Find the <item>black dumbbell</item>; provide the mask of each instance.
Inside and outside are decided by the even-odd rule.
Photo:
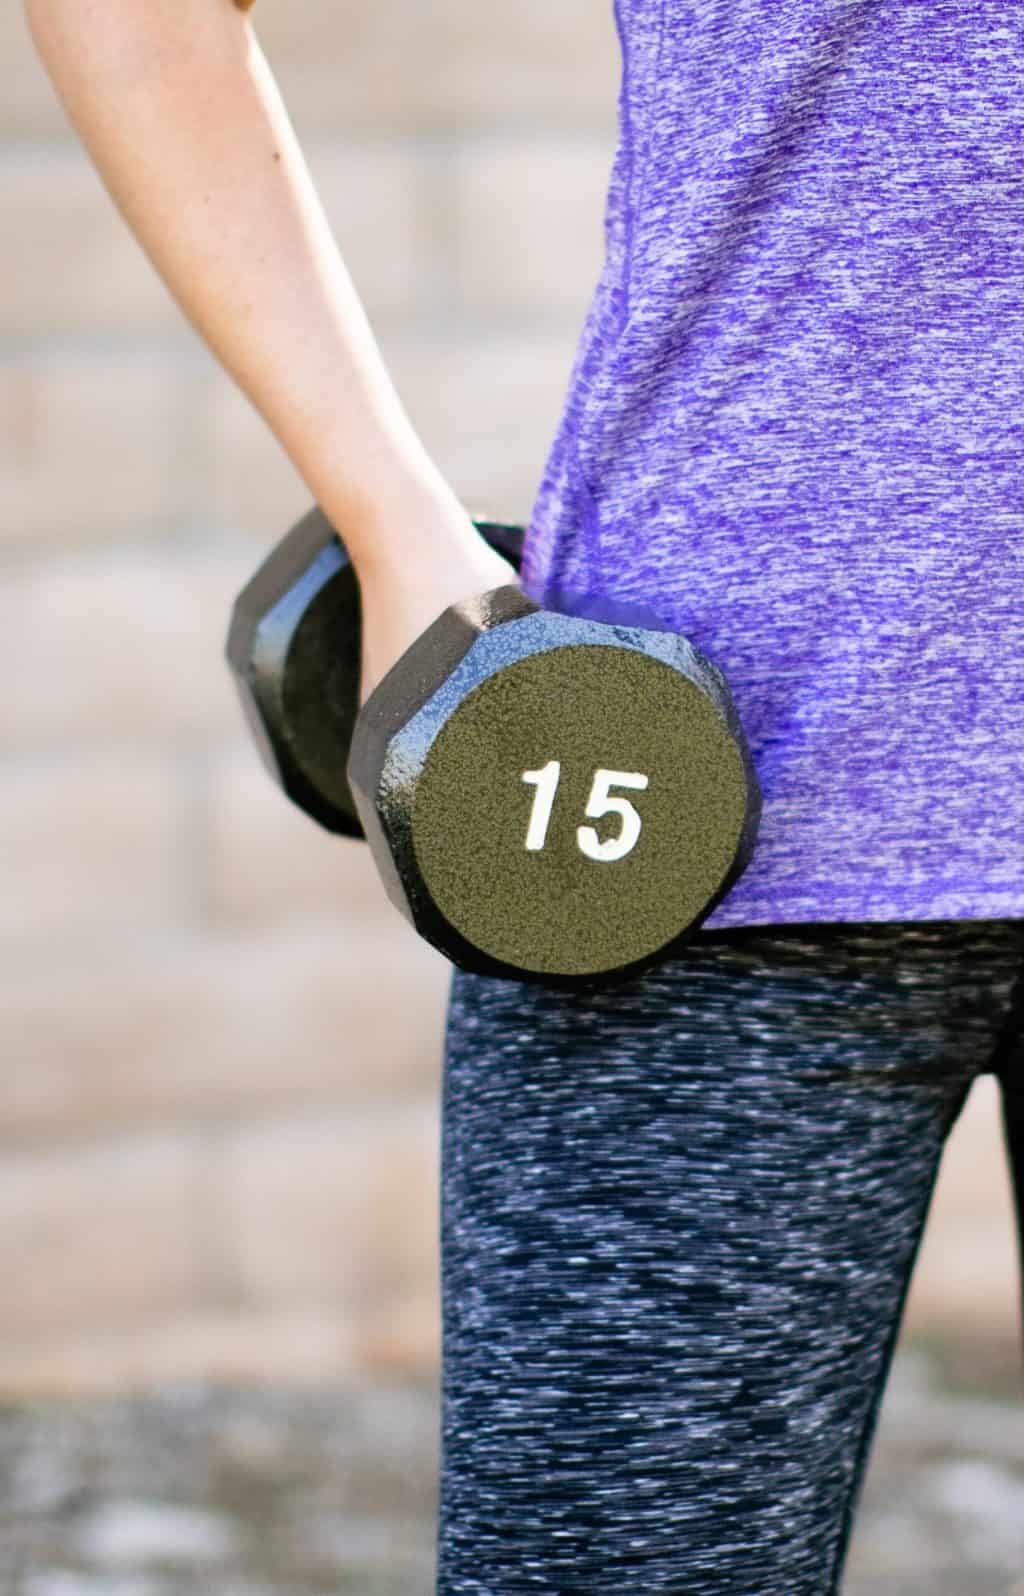
[[[732,887],[751,859],[761,812],[761,792],[738,715],[722,673],[679,634],[630,624],[624,606],[611,621],[543,610],[512,584],[451,607],[419,637],[374,689],[358,715],[358,596],[351,569],[325,518],[314,512],[290,532],[236,602],[227,651],[265,759],[290,796],[332,829],[366,834],[389,897],[422,935],[463,968],[565,988],[591,988],[631,975],[680,950]],[[504,537],[507,557],[518,530],[480,522]]]

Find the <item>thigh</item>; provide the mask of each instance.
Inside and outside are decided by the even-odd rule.
[[[628,985],[585,997],[455,972],[449,1014],[442,1107],[442,1464],[438,1586],[441,1596],[682,1592],[697,1596],[816,1596],[835,1588],[857,1487],[943,1142],[972,1078],[987,1064],[1018,952],[994,922],[976,922],[967,936],[940,924],[774,927],[705,933],[678,959]]]

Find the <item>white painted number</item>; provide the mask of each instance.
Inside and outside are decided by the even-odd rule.
[[[560,776],[561,765],[559,761],[551,760],[541,770],[524,772],[521,779],[524,783],[536,785],[537,790],[533,804],[525,846],[527,850],[538,851],[544,847],[549,821]]]
[[[585,812],[588,818],[599,818],[612,812],[622,816],[623,824],[620,835],[601,842],[595,827],[581,826],[577,828],[578,846],[587,857],[604,862],[618,861],[631,851],[640,836],[641,828],[640,815],[628,799],[610,795],[611,786],[618,786],[639,790],[647,789],[648,779],[646,774],[597,769]]]
[[[587,818],[597,819],[609,814],[619,814],[623,823],[619,835],[601,842],[594,826],[577,826],[578,847],[587,857],[600,862],[613,862],[626,856],[634,847],[641,833],[641,818],[631,801],[619,795],[613,795],[611,789],[617,786],[639,791],[648,788],[649,777],[641,773],[602,769],[596,770],[585,810]],[[527,851],[539,851],[544,847],[561,771],[560,761],[552,760],[539,770],[524,772],[520,780],[537,788],[525,844]]]

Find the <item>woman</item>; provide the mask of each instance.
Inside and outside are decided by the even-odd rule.
[[[944,1140],[979,1072],[999,1074],[1017,1139],[1024,1096],[1024,513],[1020,490],[1024,361],[1024,17],[985,0],[617,0],[623,63],[619,137],[605,217],[606,254],[528,535],[523,585],[552,608],[608,597],[646,605],[722,667],[744,722],[765,798],[755,859],[682,957],[594,998],[455,973],[442,1091],[443,1446],[438,1588],[446,1596],[680,1591],[694,1596],[819,1596],[836,1590],[912,1265]],[[364,610],[363,696],[443,607],[509,579],[422,448],[399,404],[330,234],[250,21],[226,0],[25,0],[38,50],[115,201],[196,328],[267,420],[354,555]]]

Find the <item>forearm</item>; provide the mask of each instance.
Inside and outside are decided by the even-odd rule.
[[[435,527],[449,530],[464,513],[416,434],[387,374],[370,326],[329,229],[283,103],[243,8],[222,0],[24,0],[35,43],[71,121],[122,214],[191,323],[269,424],[313,494],[345,536],[356,564],[400,560]]]

